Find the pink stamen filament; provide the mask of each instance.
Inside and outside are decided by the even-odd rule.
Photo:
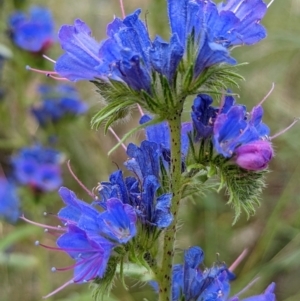
[[[36,226],[43,227],[41,228],[49,229],[57,231],[63,231],[63,232],[67,229],[63,227],[55,227],[39,223],[34,222],[28,219],[27,219],[24,215],[19,218],[27,222]]]
[[[248,252],[248,249],[244,249],[243,251],[238,257],[232,264],[228,269],[228,270],[232,272],[241,262],[246,256]]]
[[[53,247],[49,246],[39,243],[38,244],[38,245],[47,249],[55,251],[70,252],[86,253],[90,253],[94,252],[99,255],[99,250],[91,249],[74,248],[65,248]]]
[[[267,6],[268,9],[275,0],[273,0],[271,1],[270,2]]]
[[[74,283],[74,281],[72,280],[70,280],[64,284],[52,292],[45,296],[43,296],[43,300],[44,299],[48,298],[54,295],[66,287],[70,284]]]
[[[260,278],[261,277],[258,277],[256,278],[251,282],[244,288],[233,297],[237,297],[244,293],[246,291],[256,283]]]
[[[68,160],[67,164],[69,171],[70,172],[72,176],[80,186],[82,188],[87,192],[87,194],[93,198],[94,198],[94,194],[80,181],[73,171],[70,164],[70,160]]]
[[[26,68],[26,70],[28,70],[43,74],[47,75],[54,74],[58,74],[57,72],[53,71],[41,70],[34,68],[31,67],[27,65]]]
[[[276,84],[272,83],[272,86],[270,90],[267,94],[260,102],[257,106],[261,106],[264,102],[271,94],[273,91],[275,87],[275,85]]]
[[[46,76],[56,80],[59,81],[69,81],[67,78],[54,76],[51,74],[46,74]]]
[[[283,134],[291,128],[298,122],[300,118],[295,118],[293,122],[286,128],[276,134],[271,137],[269,137],[270,140],[274,140],[273,139],[278,137],[279,136]]]
[[[144,114],[144,113],[140,105],[138,104],[137,103],[137,107],[141,116],[145,115]]]
[[[127,149],[126,145],[122,142],[121,143],[121,139],[119,137],[111,127],[109,127],[109,130],[113,135],[116,139],[121,145],[126,152],[127,150]]]
[[[123,19],[124,19],[126,15],[125,16],[125,11],[124,7],[123,0],[118,1],[120,2],[120,6]]]
[[[56,61],[45,55],[43,55],[44,58],[51,62],[55,64],[56,62]]]

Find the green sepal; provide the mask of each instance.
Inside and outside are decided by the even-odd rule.
[[[236,165],[232,164],[225,164],[219,168],[219,170],[221,181],[220,185],[219,190],[225,187],[226,191],[229,196],[228,204],[232,205],[235,213],[233,224],[237,221],[243,209],[246,214],[248,218],[256,212],[256,206],[260,206],[260,199],[263,188],[266,186],[265,181],[265,175],[269,170],[257,171],[251,171],[243,169]]]
[[[120,258],[115,256],[111,256],[108,262],[105,274],[102,278],[97,278],[93,280],[93,286],[92,284],[93,290],[92,294],[94,299],[95,300],[106,300],[104,299],[109,293],[113,285],[115,276],[117,272],[117,268],[120,261]]]

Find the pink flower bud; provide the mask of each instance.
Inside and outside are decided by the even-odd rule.
[[[235,155],[234,159],[237,165],[245,169],[257,171],[265,169],[270,161],[274,155],[274,152],[271,145],[270,141],[262,140],[258,140],[241,146],[235,150]]]

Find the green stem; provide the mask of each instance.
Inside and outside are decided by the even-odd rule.
[[[164,239],[164,245],[162,263],[160,275],[159,280],[159,301],[170,301],[172,298],[171,294],[172,282],[172,268],[174,253],[175,242],[177,226],[177,219],[179,206],[181,198],[181,109],[174,118],[168,121],[170,129],[171,147],[170,185],[170,188],[173,194],[171,211],[173,215],[173,222],[166,231]]]

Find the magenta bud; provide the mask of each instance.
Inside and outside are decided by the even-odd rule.
[[[271,160],[274,155],[274,152],[270,141],[262,140],[258,140],[238,147],[235,151],[235,155],[234,159],[237,165],[245,169],[250,170],[257,171],[265,169],[268,165],[269,161]]]

